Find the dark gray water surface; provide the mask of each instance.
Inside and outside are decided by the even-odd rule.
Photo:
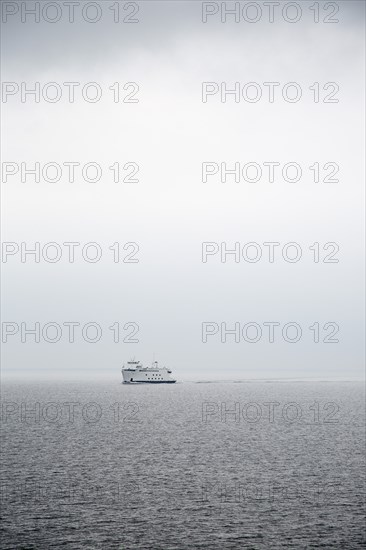
[[[2,468],[1,472],[2,524],[1,548],[32,549],[68,548],[73,549],[192,549],[361,548],[364,544],[364,499],[365,465],[364,384],[355,382],[302,382],[186,383],[171,385],[128,386],[115,383],[7,383],[2,386]]]

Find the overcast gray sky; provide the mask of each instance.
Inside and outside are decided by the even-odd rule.
[[[257,23],[221,21],[219,12],[202,24],[202,2],[139,2],[138,23],[113,23],[112,2],[101,2],[102,17],[95,25],[84,21],[76,8],[74,23],[68,23],[65,2],[58,2],[63,16],[58,23],[22,21],[19,11],[2,24],[2,81],[27,84],[57,82],[64,92],[59,103],[20,101],[20,93],[11,96],[3,103],[2,162],[27,163],[97,162],[103,169],[103,178],[92,184],[78,177],[71,184],[64,175],[57,183],[35,182],[30,175],[22,184],[19,173],[2,183],[3,242],[28,243],[98,242],[104,254],[98,263],[89,263],[78,257],[70,264],[63,255],[58,263],[21,261],[19,253],[9,257],[3,266],[2,322],[33,323],[97,322],[104,331],[98,344],[84,343],[77,329],[74,343],[69,343],[65,326],[60,341],[33,343],[31,335],[22,343],[20,330],[3,345],[3,375],[9,377],[118,378],[120,365],[134,355],[146,363],[155,357],[172,368],[179,379],[300,378],[363,377],[363,300],[364,8],[364,2],[337,2],[339,23],[314,23],[313,2],[298,2],[303,12],[298,23],[285,22],[280,14],[285,3],[281,2],[272,24],[268,22],[263,2],[257,2],[264,14]],[[297,162],[304,170],[301,180],[293,184],[279,175],[271,184],[264,172],[259,182],[221,182],[218,174],[202,183],[201,163],[279,163]],[[258,323],[264,332],[258,343],[220,341],[220,332],[201,342],[202,322],[235,324]],[[201,261],[202,242],[260,244],[264,255],[258,263],[235,262],[232,255],[223,264],[218,253]],[[219,93],[201,101],[202,82],[227,83],[227,87],[256,81],[264,93],[260,102],[221,100]],[[116,243],[138,242],[138,263],[114,263],[108,247]],[[109,168],[114,162],[139,164],[138,183],[114,183]],[[139,324],[138,343],[114,343],[110,326],[117,322]],[[110,85],[124,83],[136,82],[138,103],[113,103]],[[313,182],[313,163],[337,163],[339,183]],[[79,90],[87,82],[97,82],[104,93],[98,104],[83,100]],[[288,241],[300,244],[303,258],[295,264],[283,260],[280,250]],[[293,321],[302,327],[302,338],[296,343],[287,343],[281,335],[282,326]],[[282,100],[281,89],[289,81],[300,85],[303,97],[295,104]],[[338,343],[324,343],[326,322],[339,324]],[[338,243],[337,263],[324,263],[324,243]],[[338,103],[325,103],[321,100],[333,90],[321,88],[330,81],[339,85]],[[274,263],[267,262],[265,242],[281,242]],[[64,82],[80,82],[73,105],[67,101]],[[264,82],[280,82],[274,103],[268,102]],[[265,322],[281,323],[273,343],[269,343]],[[319,81],[321,102],[315,104],[310,86]],[[310,246],[320,242],[320,262],[315,264]],[[314,331],[308,327],[320,324],[320,343],[314,343]],[[331,11],[320,1],[320,17],[330,16]],[[121,18],[133,9],[121,3]]]

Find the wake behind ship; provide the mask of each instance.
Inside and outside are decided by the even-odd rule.
[[[140,361],[130,360],[132,361],[127,362],[127,368],[124,364],[122,368],[123,383],[133,384],[134,383],[149,383],[153,384],[162,383],[174,383],[177,381],[171,377],[172,371],[164,367],[159,367],[157,361],[153,362],[151,367],[144,367]]]

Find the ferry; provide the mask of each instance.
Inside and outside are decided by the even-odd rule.
[[[172,371],[165,367],[159,367],[158,362],[154,361],[150,367],[144,367],[141,361],[131,360],[127,362],[127,366],[123,365],[121,371],[123,379],[123,383],[129,384],[142,383],[158,384],[161,383],[174,383],[177,381],[171,377]]]

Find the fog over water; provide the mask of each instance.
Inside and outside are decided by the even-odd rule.
[[[58,23],[34,22],[31,15],[22,24],[20,10],[2,25],[2,79],[20,86],[2,105],[5,142],[2,148],[3,161],[16,163],[20,169],[3,184],[3,240],[18,245],[3,264],[2,318],[14,332],[3,346],[3,376],[18,378],[118,378],[121,364],[133,356],[148,364],[154,357],[172,368],[179,379],[311,378],[359,378],[363,376],[363,228],[362,189],[363,176],[364,2],[340,2],[338,15],[321,3],[320,22],[315,24],[310,2],[301,2],[302,17],[291,24],[278,15],[270,24],[266,8],[256,24],[228,17],[222,24],[219,13],[202,22],[201,2],[139,2],[138,24],[113,23],[113,11],[104,2],[100,22],[87,23],[75,7],[75,22],[69,24],[65,5]],[[224,183],[219,172],[202,181],[202,163],[210,163],[209,172],[224,163],[232,170],[236,163],[260,165],[262,175],[256,183],[229,175]],[[22,182],[21,162],[30,170],[36,164],[58,163],[62,168],[61,179],[53,183],[26,173]],[[81,168],[92,161],[102,168],[102,178],[94,183],[83,179]],[[95,103],[83,100],[82,88],[93,81],[103,90],[101,100]],[[300,165],[303,177],[297,182],[285,181],[282,170],[288,162]],[[295,81],[303,94],[297,103],[283,100],[283,86]],[[42,94],[45,83],[58,83],[62,93],[59,102],[45,101]],[[117,82],[121,97],[135,92],[134,87],[123,88],[124,83],[136,83],[138,103],[114,103]],[[254,81],[263,97],[255,103],[243,99],[243,86]],[[85,340],[82,330],[87,323],[96,323],[102,332],[96,344]],[[111,167],[115,162],[135,181],[114,183]],[[30,94],[21,103],[21,81],[28,90],[40,83],[40,103]],[[240,100],[229,94],[225,103],[220,100],[221,82],[231,91],[239,82]],[[218,91],[202,100],[202,82],[217,83]],[[91,258],[101,250],[99,262],[85,260],[83,253],[86,243],[97,243],[99,249],[86,249]],[[74,103],[69,103],[67,82],[76,82]],[[70,182],[66,163],[77,162],[74,182]],[[286,323],[295,323],[301,328],[289,329],[290,344],[282,335]],[[39,323],[40,342],[25,332]],[[269,82],[276,82],[274,103],[268,102]],[[74,263],[69,262],[70,248],[63,243],[77,243]],[[39,263],[24,251],[34,249],[39,242]],[[138,324],[137,342],[123,342]],[[337,164],[336,183],[323,181]],[[276,163],[275,181],[270,182],[268,163]],[[47,334],[47,323],[56,323],[63,332],[59,336],[52,327]],[[263,243],[275,243],[273,263],[269,261],[269,246]],[[324,97],[333,93],[338,103],[323,103]],[[76,323],[74,343],[70,343],[70,323]],[[207,341],[203,343],[203,323],[209,323]],[[276,323],[273,343],[267,323]],[[340,20],[332,25],[321,21],[326,16]],[[315,162],[320,164],[319,183],[315,182]],[[43,249],[47,243],[57,243],[59,249]],[[320,102],[313,101],[318,81]],[[119,262],[115,263],[116,243],[119,243]],[[45,259],[61,253],[57,263]],[[338,343],[323,342],[333,334]],[[128,255],[139,263],[121,261]],[[46,97],[58,92],[46,87]],[[114,342],[118,323],[120,342]],[[91,327],[88,338],[98,337]],[[242,336],[250,322],[248,338]],[[225,330],[236,330],[225,338]],[[290,259],[300,253],[297,263]]]

